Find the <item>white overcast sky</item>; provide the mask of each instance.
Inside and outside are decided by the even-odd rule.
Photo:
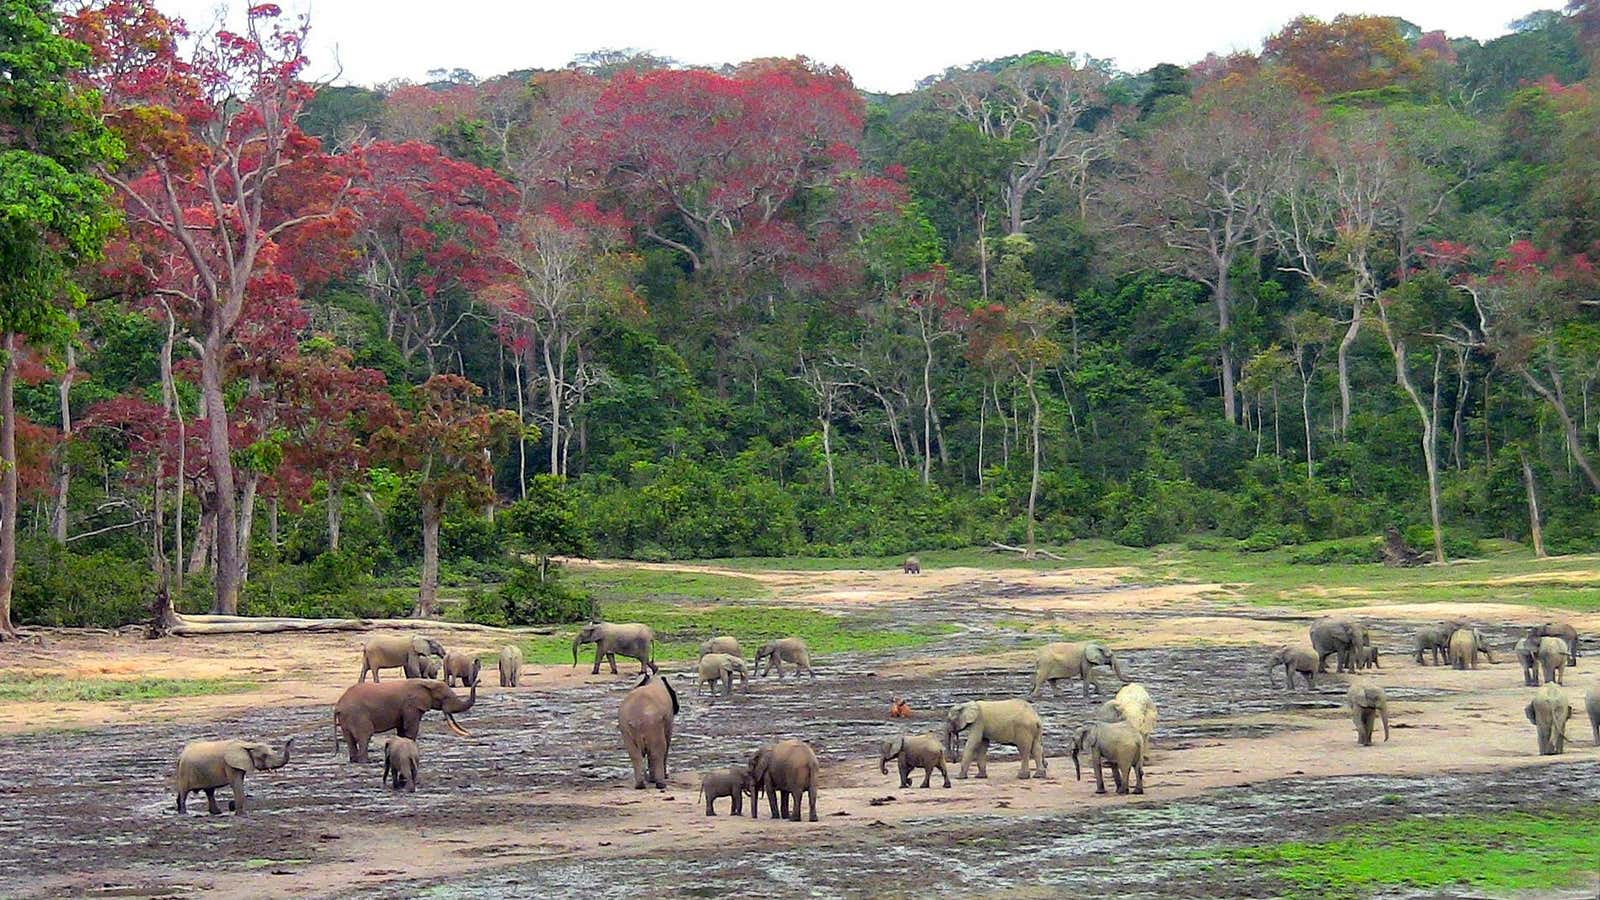
[[[1036,49],[1081,52],[1112,58],[1123,71],[1138,72],[1160,62],[1191,63],[1210,51],[1255,50],[1263,38],[1301,12],[1328,19],[1341,12],[1399,15],[1427,29],[1486,40],[1505,32],[1507,23],[1537,8],[1563,6],[1563,0],[1119,0],[981,0],[905,2],[901,0],[792,0],[783,4],[728,0],[571,2],[566,0],[278,0],[287,10],[311,13],[312,75],[331,74],[336,56],[343,69],[342,82],[369,85],[395,78],[423,80],[430,69],[467,68],[482,78],[524,68],[557,68],[589,50],[635,48],[691,64],[713,65],[759,57],[803,55],[847,68],[862,89],[887,92],[908,91],[918,79],[954,65]],[[158,0],[157,5],[198,29],[214,21],[220,7],[242,10],[242,0]]]

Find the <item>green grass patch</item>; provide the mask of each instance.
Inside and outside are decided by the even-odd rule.
[[[953,625],[935,624],[906,626],[885,615],[862,614],[838,615],[797,607],[750,604],[686,605],[641,600],[604,603],[601,608],[607,622],[639,622],[651,626],[657,637],[655,652],[657,661],[696,659],[700,642],[715,635],[730,634],[738,638],[748,657],[766,640],[794,636],[805,639],[814,657],[844,652],[887,650],[924,645],[957,630]],[[527,661],[544,664],[572,663],[571,643],[577,629],[573,627],[554,635],[536,638],[522,644]],[[593,644],[581,650],[581,659],[592,660]]]
[[[1052,570],[1077,567],[1104,567],[1133,565],[1148,561],[1152,555],[1150,550],[1127,547],[1100,539],[1085,539],[1062,546],[1040,547],[1062,557],[1060,561],[1043,557],[1027,560],[1013,552],[991,552],[978,547],[949,550],[933,550],[915,553],[924,569],[963,567],[986,569],[1017,569]],[[705,560],[705,564],[730,569],[748,571],[788,570],[811,571],[829,571],[862,569],[894,571],[899,569],[907,555],[868,557],[742,557]]]
[[[1444,892],[1466,886],[1490,892],[1526,891],[1574,886],[1600,868],[1600,809],[1577,808],[1539,812],[1439,818],[1414,818],[1386,824],[1350,827],[1328,841],[1294,842],[1225,851],[1223,858],[1234,864],[1266,867],[1272,876],[1291,886],[1294,897],[1361,897],[1387,888],[1408,888]]]
[[[68,679],[53,675],[30,673],[8,673],[0,676],[0,701],[17,702],[60,702],[139,701],[179,697],[241,693],[256,690],[258,685],[252,682],[215,679],[179,679],[145,678],[125,680],[92,678],[84,679]]]
[[[563,570],[562,578],[569,586],[587,592],[603,603],[609,601],[667,597],[697,600],[727,599],[736,600],[759,598],[768,595],[765,587],[753,578],[716,573],[639,568],[596,568],[573,566]]]

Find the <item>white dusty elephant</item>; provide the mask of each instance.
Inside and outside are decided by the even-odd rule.
[[[661,790],[666,788],[667,760],[672,738],[674,718],[680,711],[677,695],[665,677],[652,672],[646,674],[622,702],[619,709],[619,727],[634,769],[634,788],[645,788],[647,780]]]
[[[1381,686],[1369,681],[1358,681],[1351,684],[1346,697],[1347,708],[1356,726],[1359,746],[1368,746],[1372,745],[1372,737],[1377,721],[1381,719],[1384,729],[1384,741],[1388,742],[1390,735],[1386,696]]]
[[[1573,712],[1570,701],[1563,689],[1556,684],[1546,683],[1535,692],[1533,697],[1525,708],[1525,715],[1530,723],[1536,726],[1539,751],[1540,755],[1558,755],[1564,752],[1566,739],[1565,728]]]
[[[987,778],[987,757],[990,744],[997,743],[1017,746],[1021,759],[1019,778],[1028,779],[1031,773],[1043,777],[1047,767],[1042,741],[1042,723],[1033,705],[1023,699],[990,701],[971,701],[953,706],[948,713],[945,736],[947,755],[953,757],[959,737],[965,732],[967,739],[961,757],[960,778],[966,778],[970,764],[977,762],[979,778]]]

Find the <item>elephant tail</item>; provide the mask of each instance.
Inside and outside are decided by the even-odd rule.
[[[333,751],[336,756],[339,752],[341,743],[342,733],[341,726],[342,724],[340,712],[336,707],[333,714],[334,745]]]

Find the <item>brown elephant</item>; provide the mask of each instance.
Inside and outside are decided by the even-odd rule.
[[[393,789],[398,790],[404,787],[409,791],[414,793],[419,782],[418,775],[420,760],[420,752],[417,744],[413,739],[397,736],[391,736],[384,741],[384,768],[381,780],[389,780]]]
[[[648,781],[661,791],[666,788],[667,760],[672,738],[673,721],[680,709],[677,695],[665,677],[649,671],[623,700],[619,709],[619,727],[634,770],[634,788],[643,789]]]
[[[462,698],[441,681],[415,679],[399,682],[365,684],[359,683],[348,688],[334,706],[335,748],[337,754],[341,738],[350,743],[350,762],[368,762],[368,742],[373,734],[395,731],[397,735],[415,740],[419,736],[421,720],[428,710],[443,711],[447,728],[461,736],[469,735],[456,721],[454,716],[471,708],[475,704],[476,683],[471,684],[468,698]]]
[[[1522,672],[1525,686],[1537,687],[1541,684],[1538,665],[1538,649],[1543,638],[1535,634],[1530,630],[1529,634],[1525,636],[1514,645],[1513,651],[1518,659]]]
[[[1358,731],[1358,744],[1362,746],[1370,746],[1377,721],[1381,719],[1384,729],[1384,741],[1388,741],[1390,736],[1386,696],[1381,686],[1371,682],[1357,682],[1351,684],[1346,697],[1346,705]]]
[[[1478,665],[1478,655],[1483,654],[1491,665],[1494,661],[1489,645],[1481,633],[1474,627],[1461,627],[1452,634],[1449,645],[1449,660],[1456,669],[1476,669]]]
[[[482,660],[472,654],[460,651],[450,651],[444,658],[442,669],[443,679],[447,685],[454,687],[458,681],[464,686],[478,686]]]
[[[892,760],[898,760],[900,787],[911,788],[911,771],[919,767],[924,770],[923,789],[930,786],[932,771],[940,771],[946,789],[952,786],[947,769],[943,745],[939,733],[916,735],[902,735],[883,741],[880,747],[880,774],[887,774],[887,763]]]
[[[175,780],[177,812],[187,813],[187,795],[197,790],[205,792],[209,814],[215,815],[221,812],[215,798],[215,789],[229,785],[233,798],[229,804],[229,809],[242,814],[246,808],[243,784],[247,771],[266,771],[281,768],[289,763],[293,741],[290,737],[278,753],[265,743],[239,740],[199,741],[188,743],[180,753]]]
[[[910,575],[921,574],[921,569],[920,560],[915,556],[908,556],[902,564],[902,570],[904,574]]]
[[[1424,626],[1418,629],[1415,635],[1414,653],[1416,662],[1420,665],[1427,665],[1425,654],[1431,651],[1434,666],[1441,665],[1441,659],[1448,661],[1448,650],[1450,639],[1456,630],[1466,626],[1467,622],[1460,620],[1449,620]]]
[[[399,634],[395,635],[374,635],[363,644],[363,664],[358,682],[365,682],[367,673],[371,671],[374,683],[380,681],[379,670],[383,668],[402,668],[407,678],[422,678],[422,659],[427,656],[445,657],[446,652],[438,641],[418,635]]]
[[[742,659],[733,655],[724,653],[713,653],[700,657],[697,670],[698,677],[696,690],[709,685],[714,697],[719,683],[725,683],[727,697],[733,694],[733,678],[736,673],[748,693],[748,681],[744,664]]]
[[[1306,648],[1284,645],[1275,650],[1266,666],[1269,676],[1269,682],[1276,688],[1275,671],[1280,665],[1286,673],[1285,690],[1292,691],[1294,687],[1294,676],[1297,672],[1303,677],[1307,690],[1312,689],[1318,662],[1318,655],[1313,651]]]
[[[1031,703],[1019,699],[992,701],[971,701],[954,705],[948,712],[945,735],[947,753],[953,756],[957,741],[963,732],[968,735],[961,757],[959,777],[965,780],[971,763],[977,762],[979,778],[987,778],[987,755],[991,743],[1009,744],[1017,747],[1021,760],[1020,779],[1027,779],[1034,775],[1045,777],[1047,768],[1041,736],[1043,724]]]
[[[817,823],[817,779],[820,766],[814,750],[802,740],[788,739],[764,746],[751,755],[749,765],[755,791],[752,795],[752,818],[758,818],[758,793],[765,790],[772,818],[782,818],[797,822],[802,821],[801,796],[809,793],[809,820]],[[792,813],[790,807],[791,797],[793,802]]]
[[[706,816],[715,817],[714,801],[722,797],[729,797],[731,805],[731,816],[742,816],[744,796],[748,794],[754,796],[754,782],[748,765],[740,765],[703,772],[699,795],[704,797],[706,806]]]
[[[524,657],[521,649],[513,645],[506,645],[501,648],[498,659],[499,678],[501,687],[519,687],[520,677]]]
[[[1568,665],[1575,665],[1579,655],[1579,636],[1577,630],[1568,622],[1547,622],[1536,626],[1532,629],[1533,633],[1540,637],[1556,637],[1561,639],[1568,648]]]
[[[815,674],[811,667],[809,650],[804,640],[797,636],[766,642],[758,651],[754,660],[754,666],[756,677],[763,677],[762,665],[763,661],[767,662],[766,674],[770,674],[775,666],[780,682],[784,677],[783,662],[792,663],[795,667],[797,677],[803,673],[815,679]]]
[[[420,670],[419,677],[426,679],[430,679],[439,680],[441,676],[442,659],[431,655],[421,657],[419,661]]]
[[[1593,734],[1593,741],[1596,745],[1600,745],[1600,684],[1596,684],[1588,689],[1585,695],[1585,702],[1587,715],[1590,722]]]
[[[1077,780],[1081,780],[1080,754],[1088,751],[1096,780],[1096,794],[1105,794],[1103,766],[1111,767],[1117,794],[1128,794],[1131,786],[1132,794],[1144,794],[1143,767],[1147,749],[1146,737],[1127,721],[1090,723],[1082,726],[1075,737],[1072,753]]]
[[[700,644],[698,656],[703,657],[712,653],[723,653],[743,659],[742,650],[737,638],[729,635],[722,635],[708,639]]]
[[[1308,628],[1311,646],[1318,656],[1317,674],[1326,674],[1326,659],[1331,656],[1336,657],[1336,673],[1354,669],[1354,652],[1357,647],[1370,645],[1370,633],[1365,626],[1347,617],[1335,616],[1318,619]]]
[[[1561,638],[1552,636],[1540,637],[1534,653],[1545,682],[1564,683],[1564,671],[1569,661],[1568,645]]]
[[[595,659],[591,674],[599,674],[602,657],[607,660],[612,674],[618,674],[615,656],[620,655],[637,659],[641,665],[641,673],[660,671],[653,659],[654,632],[649,626],[636,623],[617,623],[593,622],[584,626],[574,638],[572,649],[575,668],[578,660],[580,646],[587,644],[595,644]]]

